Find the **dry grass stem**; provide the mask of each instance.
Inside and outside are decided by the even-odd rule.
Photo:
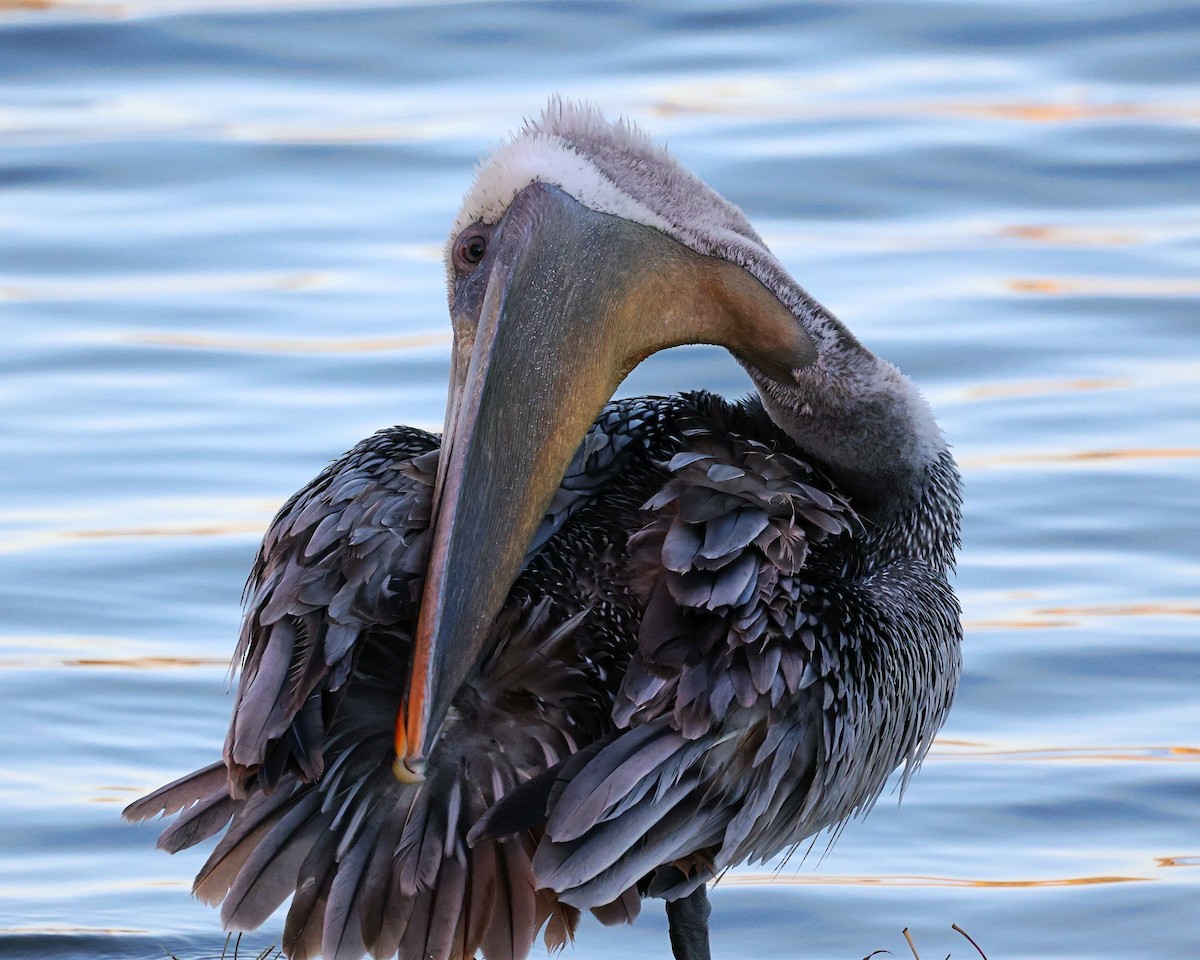
[[[982,949],[967,932],[954,922],[950,927],[965,938],[974,948],[984,960],[989,960]]]
[[[967,940],[983,960],[989,960],[981,947],[976,942],[965,930],[956,923],[952,923],[951,928]],[[920,956],[912,936],[907,926],[902,933],[915,960],[920,960]],[[877,949],[862,959],[867,960],[883,955],[891,956],[892,952],[885,949]],[[947,954],[945,960],[951,960],[951,954]]]

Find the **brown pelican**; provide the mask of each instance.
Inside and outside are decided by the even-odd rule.
[[[247,585],[247,611],[236,655],[242,671],[223,759],[131,805],[128,818],[182,811],[158,843],[173,852],[225,831],[193,887],[231,929],[254,929],[291,895],[283,943],[289,957],[524,958],[541,928],[550,947],[571,940],[582,909],[609,923],[632,921],[644,896],[665,898],[676,958],[708,958],[706,884],[736,863],[767,859],[868,809],[895,768],[916,769],[949,707],[959,674],[959,610],[949,584],[960,514],[958,472],[926,403],[896,367],[876,357],[786,273],[742,214],[627,123],[608,124],[594,109],[557,102],[482,163],[446,246],[454,353],[444,437],[396,426],[361,442],[287,502],[268,529]],[[704,393],[608,401],[626,374],[648,354],[682,343],[723,344],[749,372],[759,395],[738,404]]]

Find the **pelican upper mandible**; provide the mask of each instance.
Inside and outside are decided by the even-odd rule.
[[[960,612],[949,582],[959,535],[959,474],[927,403],[897,367],[875,356],[789,276],[742,214],[627,122],[610,124],[594,108],[557,100],[481,164],[445,247],[454,346],[444,436],[393,426],[361,442],[286,503],[269,528],[251,573],[237,659],[242,668],[223,760],[164,787],[125,810],[131,820],[181,811],[158,844],[171,852],[224,832],[193,888],[233,930],[257,927],[290,896],[283,945],[288,956],[524,959],[540,929],[550,947],[572,939],[582,909],[609,923],[633,921],[645,896],[665,898],[676,959],[708,960],[708,884],[732,865],[770,858],[870,807],[895,769],[914,772],[948,711],[959,676]],[[654,352],[687,343],[721,344],[745,367],[758,393],[739,403],[702,393],[609,401],[628,371]]]

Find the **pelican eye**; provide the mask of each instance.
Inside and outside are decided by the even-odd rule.
[[[472,230],[460,235],[455,250],[456,257],[460,265],[468,269],[480,263],[483,259],[487,250],[487,235],[477,230]]]

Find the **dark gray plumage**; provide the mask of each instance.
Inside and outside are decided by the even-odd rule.
[[[160,843],[173,853],[230,827],[196,881],[196,894],[207,902],[225,901],[221,919],[236,930],[256,926],[295,891],[284,944],[290,956],[458,956],[524,957],[542,923],[551,945],[571,938],[580,907],[621,923],[636,916],[638,887],[654,896],[683,897],[733,863],[770,857],[870,804],[897,763],[917,763],[950,700],[957,674],[957,608],[945,579],[951,555],[914,556],[910,544],[953,542],[957,483],[950,461],[937,463],[929,487],[950,494],[882,524],[861,518],[754,403],[734,405],[700,394],[612,403],[584,442],[494,633],[494,649],[459,699],[426,784],[400,785],[390,774],[392,731],[421,576],[404,563],[419,548],[429,513],[437,438],[405,427],[382,432],[360,444],[286,504],[272,525],[254,568],[240,653],[245,662],[226,761],[172,784],[128,808],[132,819],[184,810]],[[467,844],[495,827],[484,811],[506,795],[520,812],[519,834]],[[548,769],[553,789],[541,796],[536,777]],[[250,707],[274,719],[242,723]]]
[[[740,213],[628,126],[607,124],[594,111],[558,103],[484,166],[460,216],[447,258],[456,338],[445,449],[433,434],[398,426],[363,441],[287,502],[270,526],[251,573],[237,658],[242,668],[224,759],[131,804],[127,818],[179,813],[159,841],[171,853],[223,833],[193,888],[234,930],[256,927],[291,896],[283,937],[288,956],[466,958],[521,960],[541,929],[552,948],[572,939],[582,909],[611,924],[633,921],[643,896],[666,898],[678,960],[708,960],[706,883],[734,864],[767,859],[870,808],[895,768],[912,775],[947,713],[958,679],[961,625],[950,585],[960,514],[958,473],[925,402],[897,369],[874,356],[784,272]],[[640,357],[680,342],[722,342],[745,365],[761,396],[736,404],[703,393],[602,403]]]

